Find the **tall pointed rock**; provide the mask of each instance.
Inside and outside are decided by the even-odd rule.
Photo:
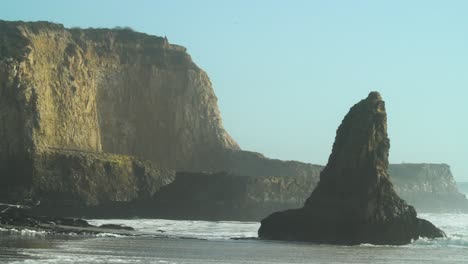
[[[303,208],[274,213],[263,220],[258,232],[260,238],[266,239],[307,241],[319,243],[344,244],[358,244],[362,243],[385,244],[405,244],[421,237],[435,238],[444,236],[444,233],[428,221],[417,218],[416,211],[396,194],[387,172],[388,166],[388,156],[390,145],[387,133],[387,119],[384,102],[378,92],[371,92],[367,98],[354,105],[345,117],[337,131],[336,137],[328,163],[320,176],[320,182],[306,202]]]

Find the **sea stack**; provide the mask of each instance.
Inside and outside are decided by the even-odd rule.
[[[354,105],[344,119],[338,129],[332,151],[326,166],[320,175],[320,182],[306,202],[303,208],[284,211],[274,213],[261,221],[261,226],[258,232],[259,237],[263,239],[301,241],[319,243],[351,245],[364,243],[379,244],[391,244],[396,245],[407,244],[420,237],[436,238],[445,236],[445,233],[426,220],[417,218],[416,211],[396,194],[388,174],[388,157],[390,145],[387,133],[387,118],[384,101],[378,92],[371,92],[367,98]]]

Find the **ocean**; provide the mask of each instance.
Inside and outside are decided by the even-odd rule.
[[[91,224],[118,223],[128,225],[136,228],[138,236],[122,236],[111,234],[102,234],[95,236],[71,235],[63,236],[31,231],[12,231],[0,230],[0,263],[156,263],[171,264],[188,263],[192,264],[211,263],[225,264],[230,263],[248,263],[255,264],[278,263],[434,263],[468,263],[468,214],[419,214],[423,218],[428,219],[447,233],[447,238],[431,240],[421,239],[404,246],[379,246],[367,244],[355,246],[341,246],[271,241],[261,241],[256,238],[260,224],[256,222],[231,222],[185,221],[146,219],[123,220],[119,219],[103,220],[89,220]]]

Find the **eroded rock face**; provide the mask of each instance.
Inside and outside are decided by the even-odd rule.
[[[0,21],[1,42],[0,47],[0,110],[0,160],[27,160],[29,151],[54,148],[113,153],[136,156],[151,160],[165,167],[181,170],[195,170],[208,166],[203,164],[226,149],[239,149],[238,145],[223,128],[215,94],[207,74],[194,63],[184,47],[170,44],[167,39],[123,29],[66,29],[62,25],[44,22],[12,22]]]
[[[377,244],[404,244],[420,237],[441,237],[445,234],[429,222],[416,217],[416,211],[396,194],[387,172],[388,166],[389,140],[387,134],[387,120],[384,102],[378,92],[371,92],[368,97],[352,107],[339,127],[328,163],[320,175],[320,182],[306,202],[303,208],[275,213],[264,219],[258,233],[260,238],[267,239],[308,241],[317,243],[350,244],[370,243]]]
[[[45,22],[14,22],[0,21],[0,178],[1,182],[0,193],[17,193],[22,190],[43,194],[59,192],[81,193],[79,201],[84,205],[105,200],[116,201],[138,199],[140,195],[137,176],[121,169],[118,164],[110,164],[118,170],[110,173],[92,166],[102,163],[100,153],[109,153],[140,158],[151,161],[162,167],[180,170],[201,170],[212,167],[224,151],[240,149],[223,128],[216,97],[207,74],[194,64],[184,47],[170,44],[166,38],[152,36],[126,29],[66,29],[62,25]],[[81,180],[92,185],[68,184],[77,171]],[[129,176],[128,180],[119,181],[112,178],[117,173]],[[154,178],[146,183],[159,182],[158,177],[164,178],[169,175],[152,174]],[[79,158],[70,158],[69,151],[79,154]],[[64,165],[59,165],[58,160],[64,160]],[[148,187],[158,189],[159,185]],[[110,195],[111,188],[115,195]]]

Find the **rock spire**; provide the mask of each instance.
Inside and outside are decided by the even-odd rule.
[[[332,151],[325,169],[321,172],[319,184],[307,200],[303,208],[274,213],[263,220],[259,232],[259,237],[266,239],[307,241],[319,243],[342,244],[358,244],[362,243],[385,244],[405,244],[421,237],[441,237],[445,234],[429,222],[418,218],[415,209],[409,205],[396,194],[387,172],[390,143],[387,133],[387,118],[384,101],[378,92],[371,92],[367,98],[354,105],[344,119],[338,129]]]

